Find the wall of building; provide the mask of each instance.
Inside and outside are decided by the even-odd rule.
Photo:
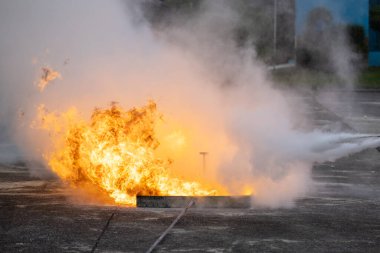
[[[380,0],[370,0],[369,3],[369,56],[368,60],[370,66],[380,66]],[[377,9],[377,12],[374,11]]]
[[[319,7],[324,7],[330,11],[334,18],[335,22],[345,24],[357,24],[363,26],[367,35],[368,35],[369,27],[368,19],[369,11],[369,0],[296,0],[296,8],[297,12],[296,23],[297,33],[301,33],[309,12],[313,9]]]
[[[364,29],[369,41],[369,47],[368,62],[369,66],[380,66],[380,32],[374,31],[369,24],[370,24],[370,6],[380,4],[380,0],[296,0],[296,30],[297,34],[302,34],[304,30],[304,25],[306,22],[307,17],[310,11],[318,7],[323,7],[329,10],[334,18],[334,21],[339,24],[354,24],[361,25]]]

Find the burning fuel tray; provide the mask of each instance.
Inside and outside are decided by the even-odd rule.
[[[198,208],[239,208],[243,209],[246,208],[250,208],[251,204],[251,196],[136,196],[137,203],[137,207],[146,208],[182,208],[187,206],[190,201],[194,200],[194,204],[193,207]]]

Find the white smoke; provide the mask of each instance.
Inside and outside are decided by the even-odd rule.
[[[236,48],[233,32],[238,22],[238,14],[231,9],[227,1],[205,1],[194,18],[183,20],[178,16],[178,25],[156,31],[144,18],[137,2],[52,0],[9,1],[0,3],[0,55],[0,85],[1,124],[10,129],[14,140],[28,159],[43,161],[41,155],[50,146],[48,135],[29,128],[30,122],[34,119],[37,105],[43,102],[50,110],[59,111],[65,110],[70,106],[75,106],[84,116],[88,116],[94,107],[107,105],[110,101],[118,101],[126,108],[143,104],[149,99],[155,99],[169,126],[163,127],[162,134],[183,130],[188,146],[182,153],[172,149],[162,140],[162,153],[174,159],[173,172],[194,180],[222,182],[233,194],[241,194],[246,186],[254,189],[256,203],[273,207],[288,206],[308,192],[311,179],[311,169],[314,162],[332,160],[380,144],[375,137],[359,141],[346,141],[360,136],[348,134],[329,134],[321,132],[306,132],[295,127],[301,116],[291,107],[285,98],[287,94],[274,89],[267,77],[265,66],[257,60],[253,48]],[[54,80],[43,93],[39,93],[35,81],[44,65],[61,72],[62,80]],[[198,151],[209,151],[207,175],[199,176],[200,159]],[[300,102],[297,107],[304,107]]]

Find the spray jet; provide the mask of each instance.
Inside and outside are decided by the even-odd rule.
[[[353,137],[348,139],[344,141],[341,141],[341,143],[346,142],[352,140],[357,141],[355,140],[364,139],[375,138],[379,138],[380,140],[380,135],[365,135],[367,136]],[[375,149],[379,152],[380,152],[380,146]]]
[[[377,145],[380,141],[380,135],[357,135],[355,136],[345,137],[341,137],[331,141],[324,143],[320,143],[320,144],[313,147],[313,151],[316,152],[324,152],[334,150],[340,147],[345,144],[362,144],[365,142],[371,141],[372,139],[372,145],[369,145],[376,148],[376,150],[380,152],[380,146],[376,147]]]

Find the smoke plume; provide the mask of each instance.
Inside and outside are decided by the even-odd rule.
[[[38,105],[43,103],[48,110],[60,112],[74,106],[84,117],[88,117],[94,108],[105,106],[114,100],[126,108],[144,105],[148,99],[156,100],[159,111],[165,116],[157,131],[161,144],[159,150],[160,155],[174,160],[170,170],[174,174],[207,184],[220,183],[232,194],[253,193],[255,203],[270,207],[291,206],[297,198],[303,197],[309,190],[312,166],[316,162],[331,161],[366,148],[379,145],[377,138],[355,139],[361,135],[324,133],[297,128],[297,123],[303,119],[285,98],[290,94],[274,89],[267,76],[266,66],[258,60],[252,47],[236,47],[234,32],[239,22],[239,14],[230,7],[230,1],[203,1],[193,17],[184,19],[179,16],[172,17],[175,23],[155,29],[145,18],[139,2],[108,1],[40,0],[19,1],[0,2],[0,55],[0,126],[5,129],[22,154],[25,160],[38,162],[31,165],[31,171],[40,171],[42,167],[49,168],[41,155],[52,149],[50,138],[46,133],[30,127],[35,118]],[[37,85],[43,68],[49,68],[59,71],[61,77],[54,80],[40,93]],[[202,161],[199,152],[208,152],[206,172],[201,170]],[[179,139],[178,146],[173,145],[173,139]],[[307,107],[298,102],[297,108]]]

